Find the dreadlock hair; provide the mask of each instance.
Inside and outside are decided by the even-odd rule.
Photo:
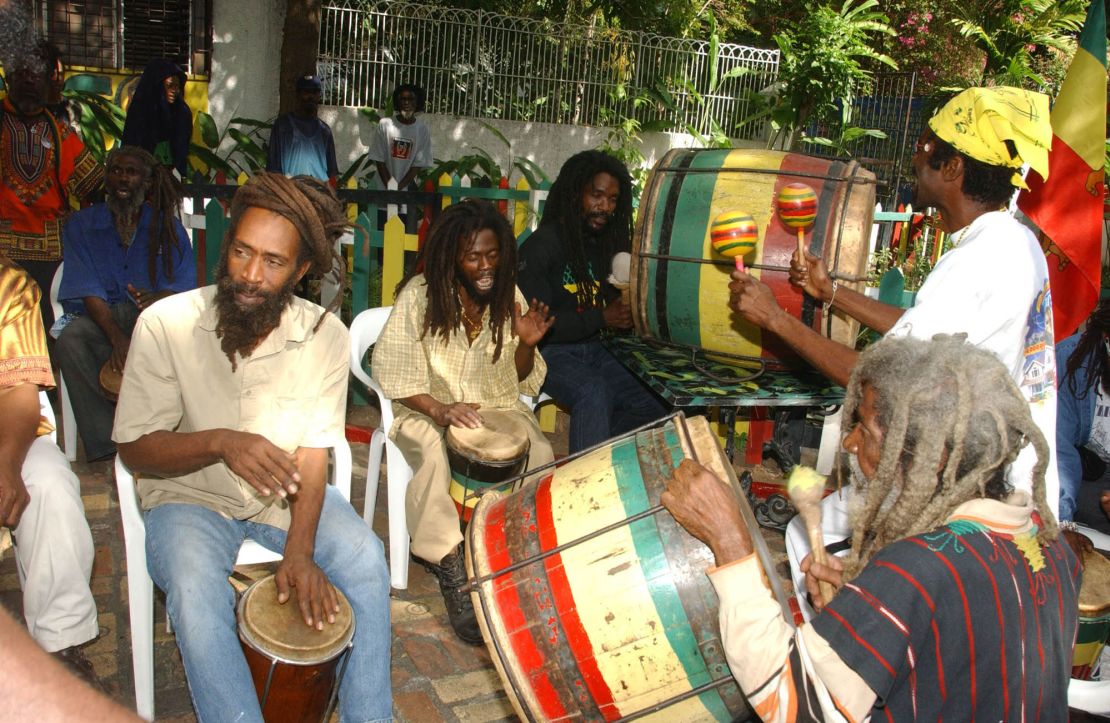
[[[860,572],[874,553],[896,540],[936,529],[959,504],[978,498],[1002,499],[1011,491],[1004,475],[1026,442],[1032,442],[1037,458],[1033,473],[1033,496],[1043,524],[1037,535],[1042,543],[1057,538],[1057,526],[1047,503],[1044,476],[1050,453],[1043,435],[1032,420],[1029,405],[1003,364],[992,353],[966,344],[962,335],[937,335],[930,341],[896,337],[885,338],[862,353],[850,378],[844,405],[845,419],[854,420],[866,385],[875,395],[879,426],[884,432],[878,466],[872,478],[864,481],[851,509],[852,547],[845,568],[849,579]]]
[[[428,304],[423,322],[422,339],[430,332],[433,337],[440,336],[446,340],[459,330],[462,320],[462,307],[457,289],[458,259],[472,247],[479,230],[491,230],[496,237],[499,249],[499,261],[495,271],[492,295],[489,301],[489,325],[495,345],[493,361],[499,360],[502,347],[504,326],[512,319],[515,300],[517,261],[517,244],[510,225],[492,203],[473,199],[451,205],[439,214],[432,226],[414,267],[397,286],[397,293],[417,275],[416,269],[422,269],[427,288]]]
[[[426,96],[426,91],[421,87],[412,83],[404,83],[395,87],[391,97],[393,107],[394,111],[399,110],[400,100],[401,94],[406,91],[412,92],[415,98],[414,106],[415,112],[422,112],[425,110]]]
[[[957,155],[962,156],[964,168],[961,189],[964,194],[974,200],[991,206],[1000,207],[1006,205],[1016,189],[1012,181],[1015,169],[1004,166],[990,165],[959,152],[956,148],[929,129],[934,149],[927,162],[932,170],[939,170],[944,163]],[[1006,144],[1012,156],[1017,154],[1012,142],[1007,140]]]
[[[333,191],[328,185],[308,176],[287,177],[279,173],[259,172],[235,192],[231,206],[230,224],[222,244],[217,276],[225,275],[231,240],[235,237],[238,224],[246,209],[257,207],[277,213],[294,225],[300,235],[301,243],[297,263],[312,262],[307,273],[312,277],[332,276],[337,286],[336,296],[326,310],[335,313],[342,302],[345,288],[344,261],[335,248],[338,239],[349,226],[344,208]],[[317,330],[327,314],[322,314],[313,330]]]
[[[1110,355],[1105,346],[1106,341],[1110,336],[1110,301],[1101,301],[1089,317],[1085,328],[1068,360],[1063,382],[1069,385],[1070,391],[1079,399],[1084,399],[1099,383],[1104,390],[1110,391]],[[1079,368],[1086,365],[1086,379],[1077,380]]]
[[[148,248],[148,274],[152,288],[157,284],[157,258],[161,256],[163,273],[168,281],[173,279],[175,253],[185,253],[180,245],[174,222],[178,215],[180,201],[183,195],[183,188],[174,176],[156,160],[152,154],[139,146],[121,146],[111,151],[107,156],[105,167],[110,168],[116,158],[130,157],[139,161],[145,170],[143,192],[152,210]]]
[[[569,266],[577,288],[576,297],[579,305],[584,308],[602,306],[599,282],[591,276],[589,262],[586,251],[586,229],[583,220],[583,194],[589,184],[598,173],[606,173],[617,179],[620,187],[620,195],[612,218],[596,239],[601,248],[603,258],[609,259],[618,252],[628,250],[632,234],[632,188],[630,175],[623,163],[609,154],[596,150],[587,150],[574,155],[565,162],[549,192],[540,226],[557,225],[561,227],[561,234],[568,247]],[[595,268],[594,272],[604,278],[603,270]]]

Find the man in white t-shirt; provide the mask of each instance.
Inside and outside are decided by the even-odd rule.
[[[918,292],[915,306],[907,311],[881,303],[840,285],[830,277],[822,259],[809,255],[792,259],[791,282],[822,303],[856,319],[879,333],[929,339],[937,333],[966,333],[969,342],[994,352],[1004,363],[1031,403],[1034,419],[1051,445],[1055,437],[1055,373],[1050,292],[1045,257],[1032,233],[1003,210],[1016,187],[1025,187],[1019,171],[1024,163],[1043,176],[1047,174],[1047,150],[1051,142],[1047,96],[1013,88],[971,88],[954,97],[929,122],[917,144],[912,161],[915,179],[914,206],[936,208],[939,227],[951,235],[953,248],[943,255]],[[845,384],[859,352],[820,335],[779,307],[770,289],[748,274],[736,270],[732,276],[730,306],[748,320],[781,337],[806,360],[837,383]],[[847,502],[839,495],[830,495],[823,506],[826,543],[847,537]],[[1034,456],[1027,447],[1013,464],[1008,479],[1016,488],[1029,489]],[[1059,491],[1054,450],[1045,473],[1051,514],[1056,515]],[[804,535],[787,534],[793,564],[810,552]],[[798,565],[792,565],[797,583],[801,576]]]
[[[396,115],[384,117],[380,120],[377,133],[369,152],[370,159],[374,161],[383,188],[387,187],[390,180],[395,179],[399,190],[406,189],[420,170],[432,166],[432,149],[429,129],[416,114],[424,111],[426,95],[423,89],[413,84],[401,84],[394,89],[392,100]]]

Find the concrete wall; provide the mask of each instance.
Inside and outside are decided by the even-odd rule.
[[[209,86],[209,110],[221,132],[231,119],[238,116],[266,120],[277,113],[282,33],[286,0],[216,0],[213,4],[213,48],[211,76]]]

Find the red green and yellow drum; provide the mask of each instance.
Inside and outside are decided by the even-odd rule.
[[[738,484],[704,418],[685,419],[679,416],[561,464],[548,476],[508,494],[488,493],[479,500],[466,536],[466,557],[474,604],[484,636],[513,705],[523,720],[614,720],[659,706],[644,720],[670,721],[729,720],[752,713],[729,671],[720,638],[716,595],[704,571],[714,562],[710,550],[679,527],[667,511],[653,512],[675,467],[685,456],[697,459],[739,490]],[[765,570],[772,564],[746,504],[743,509]],[[768,582],[786,611],[785,599],[773,574]]]
[[[1110,562],[1095,550],[1084,554],[1084,568],[1079,600],[1079,618],[1077,636],[1073,651],[1073,662],[1072,677],[1083,680],[1089,680],[1107,642],[1110,637]],[[1103,680],[1110,679],[1110,671],[1103,669],[1101,675]]]
[[[463,522],[468,522],[479,497],[485,488],[503,482],[521,474],[526,467],[530,445],[526,430],[516,412],[497,410],[480,411],[484,426],[473,429],[465,427],[450,426],[445,436],[448,460],[452,476],[449,491]]]
[[[875,199],[874,175],[857,164],[783,152],[746,149],[675,149],[663,156],[647,180],[635,233],[631,269],[632,313],[638,336],[713,352],[797,363],[797,357],[771,335],[764,336],[759,328],[737,319],[727,306],[729,277],[735,262],[713,251],[713,223],[734,214],[748,214],[755,220],[757,238],[755,248],[742,256],[751,273],[770,286],[781,306],[817,331],[849,345],[854,344],[858,324],[836,314],[827,319],[821,306],[789,284],[788,272],[791,256],[797,247],[797,229],[787,226],[778,212],[777,199],[789,184],[806,184],[817,194],[812,225],[805,232],[805,243],[810,253],[823,257],[832,272],[857,280],[865,276]]]

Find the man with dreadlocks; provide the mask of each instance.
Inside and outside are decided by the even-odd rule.
[[[106,201],[73,214],[63,228],[65,265],[58,297],[67,315],[54,326],[55,333],[61,327],[56,351],[89,462],[115,454],[115,447],[110,438],[115,406],[104,394],[98,382],[101,367],[108,362],[115,371],[123,372],[133,328],[140,313],[160,298],[196,287],[196,264],[186,232],[176,216],[179,197],[176,179],[148,152],[136,146],[124,146],[110,153],[106,163]]]
[[[305,624],[319,630],[333,622],[337,605],[333,583],[349,600],[355,622],[353,644],[339,696],[342,721],[390,720],[391,713],[388,574],[381,543],[333,485],[327,485],[328,449],[343,440],[349,341],[346,328],[332,312],[292,295],[295,284],[306,274],[335,273],[342,268],[334,244],[346,227],[345,211],[330,188],[314,179],[261,173],[236,192],[216,274],[216,284],[158,301],[140,316],[132,341],[113,431],[121,459],[136,473],[145,520],[149,571],[156,584],[163,589],[199,720],[263,721],[237,632],[234,592],[227,581],[241,544],[247,537],[284,556],[276,570],[277,602],[297,606]]]
[[[964,343],[961,335],[928,341],[891,337],[862,352],[848,385],[844,409],[851,425],[842,445],[850,456],[853,483],[861,489],[852,508],[852,549],[843,566],[844,584],[812,622],[794,630],[760,579],[761,572],[733,490],[696,463],[684,460],[661,500],[683,527],[711,547],[716,565],[707,572],[719,596],[722,637],[731,670],[758,714],[765,720],[991,720],[1066,720],[1072,644],[1076,634],[1080,564],[1069,546],[1060,541],[1043,484],[1049,449],[1010,373],[993,354]],[[1005,473],[1027,441],[1037,455],[1032,493],[1012,490]]]
[[[482,640],[469,595],[459,589],[466,580],[459,517],[449,492],[450,472],[444,439],[448,426],[478,428],[482,423],[481,410],[503,410],[516,419],[529,438],[529,470],[553,460],[552,450],[530,409],[519,400],[520,393],[537,396],[547,367],[535,348],[553,322],[544,304],[534,300],[529,306],[516,286],[516,240],[506,219],[488,202],[476,201],[454,204],[438,216],[421,251],[423,274],[410,273],[399,285],[395,305],[373,352],[373,374],[387,396],[394,400],[395,421],[389,433],[414,471],[406,493],[406,518],[412,539],[411,550],[437,576],[452,627],[461,640],[478,645]]]
[[[520,247],[519,286],[525,295],[548,304],[557,321],[541,349],[549,369],[543,390],[570,412],[569,449],[572,454],[666,414],[666,406],[607,351],[598,339],[603,329],[623,331],[632,328],[631,308],[606,280],[615,254],[630,249],[633,217],[631,177],[622,163],[606,153],[591,150],[578,153],[566,161],[551,188],[539,227]]]

